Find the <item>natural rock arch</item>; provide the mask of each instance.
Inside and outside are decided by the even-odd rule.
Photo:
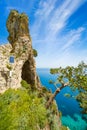
[[[8,57],[12,55],[14,56],[15,60],[14,64],[11,64],[12,68],[12,74],[11,81],[11,85],[9,86],[8,82],[6,87],[4,84],[5,80],[5,77],[2,76],[0,81],[1,83],[3,78],[3,81],[2,88],[5,88],[2,90],[5,90],[10,87],[12,88],[16,88],[21,87],[21,80],[25,80],[28,83],[37,88],[40,88],[41,86],[39,79],[36,73],[36,68],[35,61],[33,55],[32,43],[31,40],[28,27],[28,18],[25,13],[19,14],[18,11],[12,10],[9,15],[7,22],[7,27],[9,34],[9,35],[8,39],[10,44],[8,45],[8,49],[6,49],[7,47],[7,45],[5,45],[2,47],[0,47],[6,50],[5,53],[7,54],[3,55],[3,53],[2,55],[3,51],[4,50],[0,51],[2,57],[0,59],[0,67],[2,71],[3,67],[6,71],[11,71],[6,68],[7,64],[9,64]],[[8,81],[9,83],[9,74],[8,76],[8,80],[6,82]],[[3,64],[2,66],[2,61],[4,61]],[[1,72],[0,74],[1,76]],[[1,89],[1,85],[0,87]]]

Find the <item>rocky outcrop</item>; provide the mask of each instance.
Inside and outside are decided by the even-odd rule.
[[[28,26],[28,16],[27,18],[26,14],[22,13],[23,14],[19,14],[18,11],[14,10],[13,9],[9,15],[6,25],[7,25],[7,29],[9,33],[9,35],[8,39],[11,44],[14,45],[14,42],[18,40],[20,36],[28,36],[30,40],[30,38]]]
[[[28,83],[33,87],[35,87],[39,89],[41,85],[38,77],[36,73],[36,66],[35,61],[33,57],[33,53],[32,44],[29,32],[28,25],[28,18],[24,13],[20,14],[16,11],[14,10],[12,11],[11,11],[7,21],[7,27],[9,34],[9,35],[8,39],[10,44],[8,44],[0,46],[0,92],[2,92],[9,88],[9,87],[14,88],[22,87],[21,86],[21,80],[25,80]],[[9,62],[9,58],[13,58],[14,62],[14,63]]]
[[[29,84],[31,84],[28,86],[31,86],[31,90],[34,89],[39,89],[37,96],[39,97],[39,96],[45,99],[44,101],[48,99],[49,95],[46,94],[50,92],[48,92],[46,93],[44,89],[41,86],[39,78],[36,73],[36,66],[35,61],[33,56],[33,52],[31,38],[29,33],[28,24],[28,18],[24,13],[20,14],[16,11],[14,10],[10,12],[7,22],[7,27],[9,34],[9,38],[8,36],[9,43],[5,45],[0,46],[0,93],[2,93],[9,88],[13,88],[16,89],[20,87],[21,87],[21,81],[24,80]],[[37,123],[37,129],[40,130],[49,130],[53,129],[58,130],[58,129],[61,130],[61,124],[59,116],[59,113],[56,106],[52,104],[48,112],[49,117],[50,117],[48,121],[45,126],[45,128],[41,129],[40,126],[39,127]],[[58,127],[53,127],[56,126]],[[47,109],[48,111],[48,108]],[[52,125],[52,128],[51,127]]]

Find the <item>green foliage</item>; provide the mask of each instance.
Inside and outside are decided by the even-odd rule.
[[[37,57],[38,55],[37,50],[33,49],[33,53],[34,57]]]
[[[57,106],[55,100],[52,104],[51,109],[52,113],[54,114],[58,114]]]
[[[23,51],[21,52],[25,53],[27,49],[27,46],[25,45],[23,45]]]
[[[51,80],[49,80],[49,84],[53,84],[54,82]]]
[[[52,119],[51,130],[60,130],[60,128],[58,124],[58,121],[57,116],[53,115],[55,116],[52,116]]]
[[[5,66],[10,70],[12,70],[12,66],[8,64]]]
[[[43,93],[49,92],[48,91],[46,87],[42,87],[42,89]]]
[[[70,98],[72,96],[68,93],[64,94],[64,96]]]
[[[61,126],[60,130],[67,130],[70,129],[65,126]]]
[[[4,94],[0,95],[0,130],[35,130],[37,129],[37,125],[41,128],[43,128],[46,124],[46,110],[43,103],[43,99],[41,98],[35,97],[33,94],[33,93],[29,95],[26,89],[24,90],[20,89],[16,90],[12,90],[11,89],[7,90]]]
[[[27,88],[25,89],[30,89],[31,88],[30,84],[29,84],[24,80],[22,80],[21,83],[22,87]]]
[[[50,113],[49,109],[48,111],[48,115],[50,126],[51,130],[60,130],[59,122],[58,119],[57,115],[52,115],[54,114]]]
[[[63,112],[59,111],[59,117],[62,117],[62,113]]]
[[[58,77],[56,81],[55,82],[51,81],[49,82],[52,83],[57,87],[57,85],[59,82],[61,86],[63,83],[63,85],[67,83],[68,85],[69,86],[70,86],[73,91],[77,89],[78,89],[79,93],[78,98],[77,98],[80,103],[80,105],[84,110],[85,113],[87,113],[87,102],[85,101],[86,100],[87,100],[87,95],[86,97],[87,93],[87,65],[83,62],[81,62],[77,67],[69,66],[68,66],[65,68],[60,67],[55,69],[51,69],[50,72],[52,74],[58,74]],[[71,95],[64,95],[69,97]],[[83,96],[84,94],[84,97],[82,100],[82,96],[83,98],[82,94]],[[85,99],[85,100],[84,100],[83,99]]]
[[[85,113],[87,113],[87,91],[83,91],[85,92],[80,92],[76,99],[78,100],[81,108],[85,108],[82,110],[83,115]]]
[[[50,70],[51,75],[52,74],[54,74],[58,73],[58,68],[53,69],[52,67]]]
[[[57,106],[56,102],[52,102],[54,103],[51,105],[50,109],[47,110],[47,114],[48,120],[50,127],[51,130],[62,130],[62,127],[64,126],[60,125],[61,124],[60,119],[60,115],[63,115],[61,114],[60,114],[57,108]]]

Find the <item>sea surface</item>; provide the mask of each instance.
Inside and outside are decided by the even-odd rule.
[[[74,96],[78,94],[78,91],[72,92],[70,88],[69,87],[65,87],[67,88],[62,89],[62,91],[57,95],[55,99],[58,107],[58,111],[59,109],[62,113],[62,117],[61,118],[62,124],[68,127],[69,129],[70,130],[87,130],[87,122],[86,117],[87,119],[87,115],[84,115],[84,117],[81,113],[81,108],[80,108],[78,103],[74,97]],[[40,78],[42,85],[46,87],[47,89],[52,91],[52,94],[55,90],[55,87],[51,84],[49,84],[49,80],[51,80],[55,81],[57,77],[57,75],[54,75],[50,74],[50,70],[48,69],[42,69],[38,68],[37,71],[38,74]],[[65,94],[68,93],[72,95],[70,98],[65,97],[64,94]]]

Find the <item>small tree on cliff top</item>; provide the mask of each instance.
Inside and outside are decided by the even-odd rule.
[[[38,53],[36,49],[33,49],[33,53],[34,57],[37,57],[38,55]]]
[[[69,66],[68,66],[65,68],[60,67],[55,69],[50,69],[50,73],[53,74],[58,74],[58,77],[56,81],[54,83],[51,79],[50,82],[50,83],[54,84],[54,85],[56,88],[56,90],[49,99],[46,105],[47,109],[50,106],[53,100],[58,93],[64,88],[68,86],[74,91],[74,90],[78,89],[79,93],[77,96],[77,100],[80,102],[80,106],[83,108],[83,112],[86,113],[87,113],[87,65],[83,62],[81,62],[77,67]],[[60,82],[60,87],[57,87],[57,86]]]

